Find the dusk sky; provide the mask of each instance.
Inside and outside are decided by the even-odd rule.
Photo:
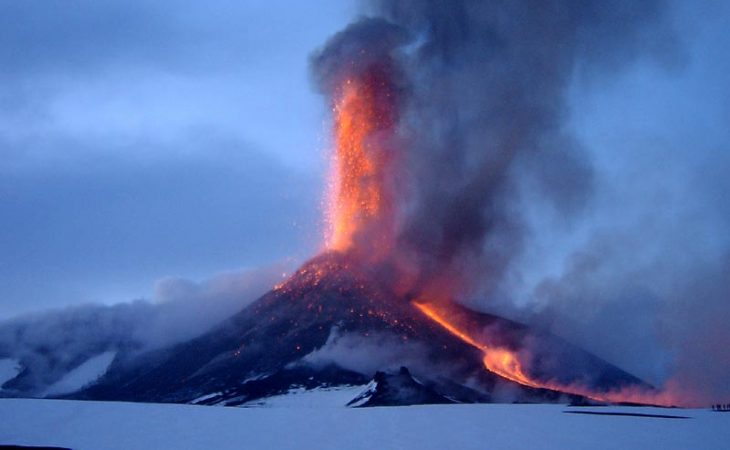
[[[354,6],[338,1],[318,2],[316,14],[306,2],[217,2],[184,6],[176,2],[91,1],[0,2],[0,206],[0,317],[65,304],[88,302],[115,302],[151,296],[155,280],[171,275],[199,279],[223,272],[311,254],[318,246],[319,194],[324,172],[325,104],[312,88],[308,73],[308,54],[348,21]]]
[[[155,281],[171,276],[201,281],[217,274],[270,264],[288,258],[299,261],[316,252],[321,242],[321,194],[325,179],[329,116],[325,100],[313,89],[309,69],[309,55],[359,13],[357,2],[217,1],[186,5],[165,1],[0,1],[0,318],[42,309],[89,302],[113,303],[154,296]],[[673,16],[678,41],[654,58],[644,58],[609,80],[589,73],[577,73],[571,91],[570,126],[595,170],[597,183],[612,187],[600,190],[586,218],[562,228],[560,219],[534,211],[546,230],[526,252],[522,287],[515,293],[517,303],[533,303],[532,287],[547,276],[559,277],[572,253],[605,230],[626,232],[623,244],[637,248],[636,261],[660,258],[674,269],[662,272],[670,277],[687,264],[730,260],[730,80],[730,12],[725,1],[679,2]]]

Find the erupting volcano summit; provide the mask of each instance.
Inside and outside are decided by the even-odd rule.
[[[501,205],[507,171],[516,152],[536,140],[538,126],[521,121],[507,122],[498,114],[490,119],[499,125],[485,131],[484,154],[434,153],[433,146],[466,145],[450,121],[478,125],[467,111],[434,108],[449,101],[453,86],[437,85],[439,69],[425,57],[450,58],[430,41],[415,43],[402,28],[382,19],[362,19],[337,35],[313,59],[316,80],[330,102],[334,120],[334,145],[326,206],[327,226],[324,249],[288,279],[214,330],[187,343],[132,360],[117,359],[103,381],[77,395],[85,398],[242,405],[292,389],[364,384],[373,379],[369,389],[352,402],[358,405],[503,401],[586,401],[671,403],[661,393],[639,379],[557,337],[495,315],[472,310],[458,303],[491,279],[498,253],[485,252],[491,233],[508,223]],[[502,99],[504,116],[516,118],[511,108],[522,99],[515,93]],[[528,120],[545,121],[539,110]]]
[[[396,296],[377,279],[371,268],[339,252],[326,252],[303,265],[292,277],[212,331],[192,341],[130,361],[119,360],[101,382],[74,396],[79,398],[237,405],[246,404],[299,387],[310,389],[335,386],[365,384],[376,371],[382,371],[380,391],[372,392],[388,399],[388,403],[379,403],[377,395],[367,404],[403,404],[444,402],[551,401],[568,398],[577,401],[591,400],[583,393],[589,391],[592,398],[608,398],[616,393],[631,390],[651,391],[650,387],[623,371],[553,336],[534,332],[524,326],[497,316],[471,311],[457,304],[435,305],[414,302]],[[406,367],[411,386],[401,392],[394,387],[403,383],[389,383],[389,392],[382,392],[384,382],[399,367]],[[576,386],[572,389],[560,389],[561,386]],[[529,360],[529,367],[520,366]]]

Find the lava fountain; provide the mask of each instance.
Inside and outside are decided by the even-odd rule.
[[[392,218],[393,200],[387,177],[393,165],[393,153],[387,150],[387,138],[392,135],[396,119],[394,111],[394,98],[391,85],[384,70],[370,69],[366,73],[348,77],[337,91],[333,108],[335,128],[335,150],[331,164],[329,191],[327,195],[327,249],[344,252],[352,249],[359,234],[377,226],[378,230],[370,235],[370,246],[380,253],[387,251],[391,237],[388,231],[392,228],[386,222]]]

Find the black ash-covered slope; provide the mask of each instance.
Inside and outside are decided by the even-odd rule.
[[[375,337],[389,336],[388,342],[401,342],[422,349],[417,367],[410,367],[413,374],[428,391],[456,402],[485,402],[506,399],[493,397],[496,386],[509,387],[511,399],[519,401],[547,401],[560,399],[561,393],[518,385],[485,370],[481,351],[467,344],[418,311],[413,305],[384,290],[357,264],[341,254],[326,253],[307,262],[289,279],[205,335],[182,344],[126,361],[116,361],[101,381],[71,397],[89,399],[165,402],[200,402],[214,404],[238,405],[256,399],[285,392],[292,387],[313,388],[323,386],[365,384],[373,375],[338,366],[336,361],[325,366],[309,363],[307,356],[324,347],[333,334],[361,339],[364,344]],[[461,308],[461,312],[476,326],[499,327],[509,344],[515,346],[532,335],[526,327],[496,316],[477,313]],[[590,362],[590,372],[599,374],[598,380],[608,385],[641,384],[635,378],[566,343],[562,350]]]
[[[404,341],[427,343],[429,350],[427,357],[434,366],[450,366],[453,372],[481,373],[478,350],[468,346],[416,312],[409,303],[396,300],[370,283],[351,261],[341,255],[330,253],[315,258],[307,263],[282,285],[277,287],[209,333],[173,348],[155,352],[137,360],[115,363],[107,375],[97,384],[73,396],[79,398],[171,402],[188,402],[204,395],[219,393],[222,398],[240,398],[246,389],[245,384],[289,370],[305,356],[323,347],[334,330],[341,334],[361,336],[364,340],[374,334],[387,334]],[[481,374],[485,384],[493,383],[490,375]],[[372,374],[363,374],[365,383]]]

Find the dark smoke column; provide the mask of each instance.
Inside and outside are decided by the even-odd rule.
[[[398,123],[387,136],[378,135],[381,151],[394,153],[387,157],[396,161],[365,181],[379,183],[390,204],[387,219],[359,234],[363,246],[386,235],[391,244],[383,270],[393,275],[396,290],[436,298],[465,298],[480,292],[489,298],[499,287],[513,258],[520,252],[525,237],[525,218],[518,205],[525,197],[548,204],[567,216],[578,213],[590,199],[592,171],[578,144],[566,133],[564,124],[568,114],[566,91],[576,72],[605,76],[655,48],[656,41],[645,37],[659,35],[666,2],[659,0],[636,2],[618,0],[572,1],[370,1],[367,12],[371,16],[357,21],[333,37],[313,59],[314,77],[324,93],[335,99],[342,79],[385,66],[392,92],[397,93]]]

